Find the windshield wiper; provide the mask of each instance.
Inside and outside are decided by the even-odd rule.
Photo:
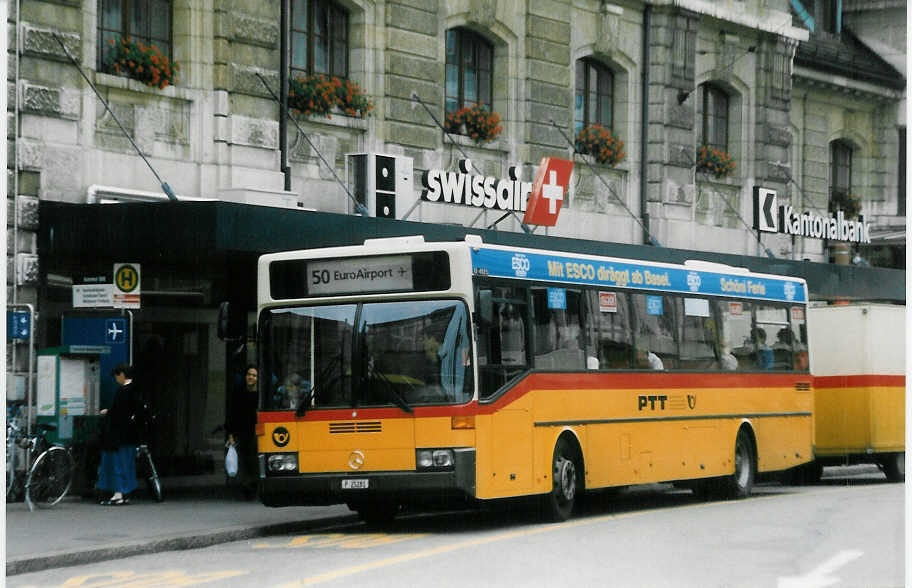
[[[373,378],[385,384],[381,388],[389,399],[401,409],[405,412],[412,413],[413,411],[409,404],[405,400],[396,390],[392,382],[382,372],[371,370],[368,375],[369,378]]]

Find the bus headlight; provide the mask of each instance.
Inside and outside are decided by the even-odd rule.
[[[454,465],[454,454],[452,449],[419,449],[416,453],[416,464],[418,470],[444,470],[453,469]]]
[[[294,473],[298,471],[298,462],[296,453],[274,453],[267,456],[267,472],[274,474]]]

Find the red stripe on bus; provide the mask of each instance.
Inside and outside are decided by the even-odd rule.
[[[471,403],[455,406],[412,407],[414,412],[408,413],[396,407],[372,408],[355,408],[309,410],[305,415],[298,417],[293,410],[260,412],[258,416],[258,423],[305,422],[432,417],[446,417],[479,414],[491,414],[514,402],[533,390],[613,389],[630,390],[641,390],[729,388],[751,388],[792,387],[799,383],[811,384],[813,378],[807,374],[720,373],[631,372],[619,373],[596,373],[531,373],[493,403]]]
[[[816,377],[814,380],[815,387],[824,388],[856,387],[879,386],[892,386],[905,387],[905,375],[848,375],[846,376],[830,376]]]

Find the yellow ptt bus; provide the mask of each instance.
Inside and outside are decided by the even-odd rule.
[[[749,496],[757,473],[785,470],[811,460],[813,392],[807,359],[806,286],[802,279],[751,273],[744,269],[701,262],[679,265],[491,245],[472,235],[459,242],[427,242],[421,237],[368,240],[363,245],[268,254],[260,258],[258,272],[258,343],[261,401],[257,424],[261,501],[270,506],[346,503],[368,521],[390,520],[403,506],[485,502],[510,497],[539,497],[550,519],[566,520],[584,490],[668,481],[689,485],[697,492],[735,497]]]

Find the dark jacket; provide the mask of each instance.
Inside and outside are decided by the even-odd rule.
[[[139,435],[136,417],[140,396],[138,390],[133,382],[131,382],[118,388],[102,424],[102,449],[113,450],[125,445],[137,445],[139,441]]]
[[[226,422],[225,428],[228,433],[233,435],[237,438],[246,438],[254,436],[254,431],[256,423],[258,403],[258,395],[256,391],[250,392],[243,385],[236,388],[232,395]]]

